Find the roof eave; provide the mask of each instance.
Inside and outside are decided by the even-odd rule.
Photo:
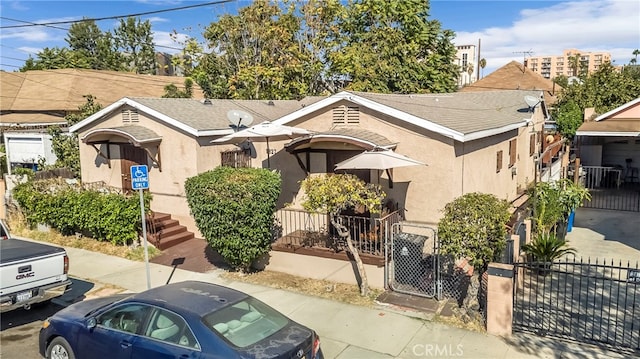
[[[577,136],[596,137],[640,137],[640,132],[626,132],[604,131],[577,131],[575,135]]]
[[[636,104],[640,103],[640,97],[636,98],[636,99],[629,102],[610,111],[595,118],[594,121],[600,121],[605,119],[612,115],[622,111]]]
[[[145,106],[134,100],[125,97],[121,100],[117,101],[103,109],[88,117],[84,120],[69,128],[69,131],[73,133],[87,126],[98,119],[103,117],[118,108],[124,105],[128,105],[134,108],[158,119],[161,121],[180,129],[194,136],[198,136],[200,131],[151,108]]]

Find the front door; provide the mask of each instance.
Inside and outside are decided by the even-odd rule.
[[[147,165],[147,155],[145,151],[139,148],[129,144],[120,144],[121,169],[122,183],[122,188],[124,192],[132,191],[132,187],[130,171],[131,166],[140,165]]]

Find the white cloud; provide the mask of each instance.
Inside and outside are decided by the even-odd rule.
[[[145,19],[147,20],[152,24],[157,23],[170,22],[170,20],[165,18],[159,17],[152,17]]]
[[[477,44],[481,40],[481,57],[487,60],[486,74],[514,60],[521,62],[526,55],[521,52],[533,51],[533,56],[562,54],[563,50],[573,48],[586,52],[597,51],[610,52],[615,63],[626,64],[632,57],[632,51],[640,46],[640,2],[631,0],[608,0],[604,1],[577,1],[556,4],[545,8],[521,10],[519,17],[508,27],[491,27],[478,32],[459,32],[454,42],[458,44]]]

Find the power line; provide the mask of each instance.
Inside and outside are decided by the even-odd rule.
[[[0,29],[18,28],[38,26],[46,26],[64,24],[72,24],[91,21],[99,21],[141,16],[154,14],[181,10],[194,8],[227,3],[232,2],[237,0],[219,0],[217,1],[199,4],[159,10],[123,15],[112,16],[96,18],[86,18],[79,20],[57,21],[53,22],[41,23],[32,23],[21,25],[0,26]]]
[[[27,21],[15,19],[4,17],[0,17],[0,19],[17,22],[24,23],[28,24],[32,26],[43,26],[55,29],[63,30],[68,31],[70,30],[67,28],[59,27],[51,25],[34,23],[34,22]]]

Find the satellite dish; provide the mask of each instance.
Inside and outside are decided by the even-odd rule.
[[[532,109],[536,106],[541,102],[539,98],[532,96],[528,95],[524,97],[525,102],[526,102],[530,109]]]
[[[237,110],[231,110],[227,112],[227,117],[230,123],[238,128],[242,126],[247,127],[253,123],[253,116],[245,111]]]

